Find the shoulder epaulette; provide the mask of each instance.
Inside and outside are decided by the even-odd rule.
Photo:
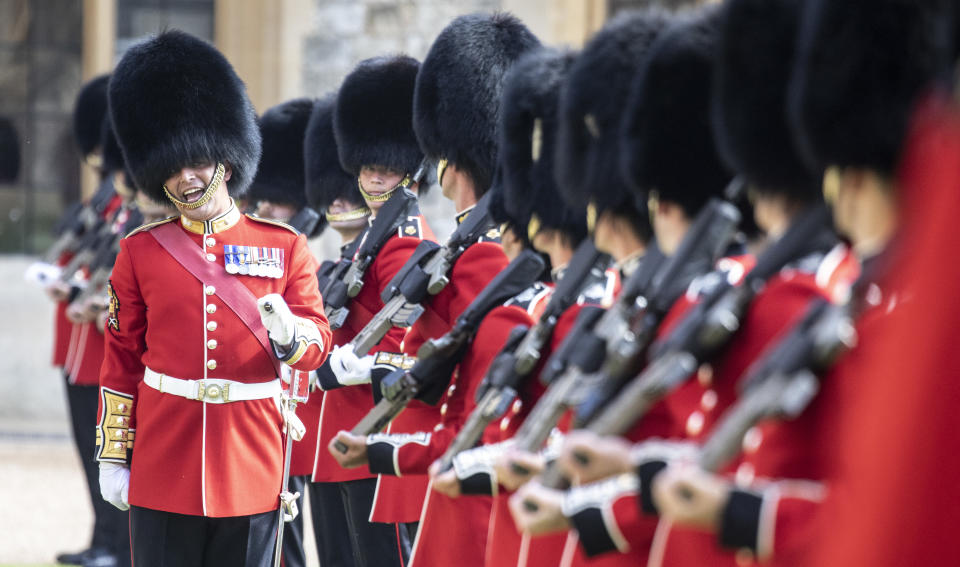
[[[169,222],[177,219],[178,215],[174,215],[161,220],[150,223],[144,224],[139,226],[130,231],[125,237],[129,237],[140,232],[147,231],[155,227]]]
[[[403,222],[398,228],[398,236],[403,237],[410,237],[422,239],[423,235],[422,221],[419,216],[408,216],[406,221]]]
[[[297,235],[301,234],[297,230],[288,224],[281,221],[259,217],[249,214],[244,215],[249,219],[259,222],[274,225],[286,229]]]

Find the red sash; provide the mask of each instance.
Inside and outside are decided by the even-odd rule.
[[[256,337],[274,365],[277,376],[280,376],[281,362],[277,359],[265,328],[262,323],[257,306],[257,299],[251,291],[236,278],[230,275],[220,266],[206,260],[200,248],[174,221],[155,227],[148,232],[172,257],[203,284],[208,283],[215,285],[217,295],[229,309],[233,311]]]

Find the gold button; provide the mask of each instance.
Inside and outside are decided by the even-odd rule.
[[[699,411],[693,411],[688,418],[686,424],[686,431],[689,437],[695,437],[702,431],[704,424],[704,414]]]
[[[215,304],[207,304],[206,309],[207,314],[212,314],[216,312],[217,308]]]
[[[115,437],[120,438],[124,437],[123,436],[123,430],[116,430],[115,433]]]
[[[210,285],[204,287],[204,293],[209,296],[210,296],[214,294],[216,290],[214,286]]]
[[[124,411],[126,407],[125,404],[120,403],[122,404],[118,404],[118,411]]]
[[[124,445],[125,444],[118,442],[114,444],[115,449],[120,449],[124,447]]]
[[[213,370],[216,369],[217,365],[217,361],[212,359],[207,361],[206,365],[209,370]]]
[[[502,432],[506,432],[508,430],[510,423],[510,417],[506,417],[501,420],[500,424],[500,428]]]
[[[447,392],[447,397],[449,397],[453,395],[453,394],[456,390],[456,384],[451,384],[448,389]]]
[[[735,481],[738,486],[743,487],[751,485],[755,477],[755,469],[752,464],[745,462],[739,465],[735,474]]]
[[[218,326],[217,322],[213,321],[208,321],[206,327],[208,331],[214,331],[216,330]]]
[[[713,373],[713,367],[709,364],[702,364],[698,370],[697,375],[697,379],[701,386],[705,387],[709,387],[712,383]]]
[[[444,402],[441,406],[440,411],[440,415],[444,417],[447,412],[448,408],[448,404]]]
[[[712,411],[716,407],[718,400],[717,392],[711,389],[704,392],[701,398],[700,404],[703,411],[708,412]]]
[[[511,410],[513,414],[517,414],[521,411],[523,406],[522,402],[519,398],[514,401],[512,405]]]
[[[747,430],[744,436],[742,444],[743,450],[745,453],[750,454],[755,453],[759,448],[762,443],[763,437],[762,432],[756,427],[752,427]]]
[[[216,255],[211,253],[209,253],[206,255],[206,259],[211,262],[216,261]]]
[[[216,243],[215,239],[211,237],[207,237],[205,241],[206,245],[209,246],[214,246]]]
[[[116,420],[117,424],[122,425],[123,425],[124,421],[124,418],[122,417],[117,417]]]
[[[217,342],[215,339],[211,339],[207,341],[207,348],[211,350],[215,349],[217,346]]]

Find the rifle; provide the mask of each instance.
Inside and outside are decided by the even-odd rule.
[[[414,398],[443,391],[452,372],[487,313],[527,288],[542,274],[545,264],[538,254],[530,250],[525,250],[484,288],[457,319],[452,329],[440,337],[426,341],[419,349],[417,362],[408,370],[396,370],[384,382],[384,398],[351,430],[354,435],[368,435],[382,430]],[[348,448],[337,441],[336,446],[344,454]]]
[[[43,255],[41,262],[48,264],[54,264],[63,253],[76,251],[79,246],[81,237],[88,232],[95,232],[98,226],[103,223],[103,212],[115,194],[115,190],[110,179],[106,177],[99,185],[97,191],[86,205],[78,203],[68,208],[57,224],[63,226],[63,230],[59,233],[59,237]]]
[[[458,227],[442,247],[431,241],[422,241],[409,259],[380,295],[385,305],[347,345],[359,356],[363,356],[382,339],[392,326],[410,327],[424,311],[423,303],[441,291],[449,283],[448,272],[463,253],[494,225],[489,212],[490,191],[477,202],[474,209]]]
[[[318,222],[320,222],[320,215],[311,207],[305,206],[286,223],[300,233],[304,234],[308,237],[312,234]]]
[[[90,275],[87,281],[73,301],[81,303],[104,288],[112,272],[113,267],[120,248],[120,240],[132,230],[143,223],[143,216],[138,209],[129,209],[129,214],[120,230],[112,235],[112,238],[104,238],[100,245],[94,254],[88,266]]]
[[[554,291],[540,320],[531,328],[520,326],[516,329],[504,348],[491,365],[477,393],[477,405],[457,435],[440,460],[440,471],[446,471],[452,466],[454,457],[459,453],[476,445],[488,424],[504,415],[517,396],[521,384],[533,371],[541,358],[541,353],[548,344],[561,315],[575,303],[595,270],[605,268],[610,258],[598,251],[588,238],[579,246]]]
[[[364,284],[365,273],[375,259],[380,250],[397,230],[400,225],[405,222],[410,215],[417,214],[417,196],[405,188],[400,187],[394,193],[378,212],[372,224],[361,238],[361,242],[346,271],[339,280],[343,283],[337,288],[345,293],[336,293],[325,302],[325,310],[332,329],[341,327],[349,314],[348,301],[359,294]]]
[[[615,305],[604,314],[578,350],[579,362],[568,367],[536,405],[545,404],[543,420],[538,414],[538,422],[527,431],[522,427],[516,438],[518,448],[530,452],[538,450],[566,409],[573,406],[603,405],[642,364],[642,356],[666,313],[695,277],[709,270],[730,243],[740,219],[739,211],[730,203],[713,198],[699,213],[674,255],[667,259],[657,254],[649,260],[645,257],[638,270],[631,275]]]
[[[599,434],[623,434],[658,401],[685,382],[701,364],[721,354],[737,332],[751,302],[767,281],[787,264],[816,250],[829,247],[833,239],[821,239],[829,225],[829,213],[825,207],[818,207],[805,214],[792,224],[788,231],[761,256],[756,265],[738,287],[726,282],[711,293],[695,308],[690,311],[664,341],[654,347],[655,360],[607,406],[590,421],[587,429]]]
[[[717,471],[739,452],[745,433],[759,421],[769,418],[795,418],[808,406],[819,390],[818,375],[830,367],[842,353],[854,346],[857,336],[850,314],[848,305],[833,305],[824,300],[815,300],[804,317],[789,334],[749,368],[737,403],[727,410],[699,452],[698,463],[706,471]]]

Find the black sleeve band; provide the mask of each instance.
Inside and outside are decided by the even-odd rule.
[[[578,533],[580,544],[587,556],[592,557],[606,553],[618,551],[616,544],[607,531],[603,516],[602,509],[598,507],[589,507],[579,511],[569,518],[574,528]]]
[[[642,463],[637,469],[637,473],[640,483],[640,496],[641,510],[644,515],[651,516],[655,516],[659,515],[658,511],[652,497],[652,483],[655,476],[661,472],[667,465],[665,461],[656,460]]]
[[[760,515],[763,501],[761,496],[755,493],[739,490],[732,490],[728,500],[722,511],[720,528],[718,534],[721,546],[728,548],[737,549],[747,548],[754,552],[757,551],[758,536],[760,523]]]
[[[493,478],[488,474],[482,472],[478,472],[460,480],[461,494],[468,495],[476,495],[493,496]]]
[[[317,382],[321,389],[327,391],[341,388],[342,386],[337,380],[330,363],[330,359],[329,356],[322,366],[316,370]]]
[[[394,445],[384,442],[376,442],[367,444],[367,453],[370,472],[374,474],[382,474],[395,476],[396,472],[394,468],[394,453],[397,449]]]

